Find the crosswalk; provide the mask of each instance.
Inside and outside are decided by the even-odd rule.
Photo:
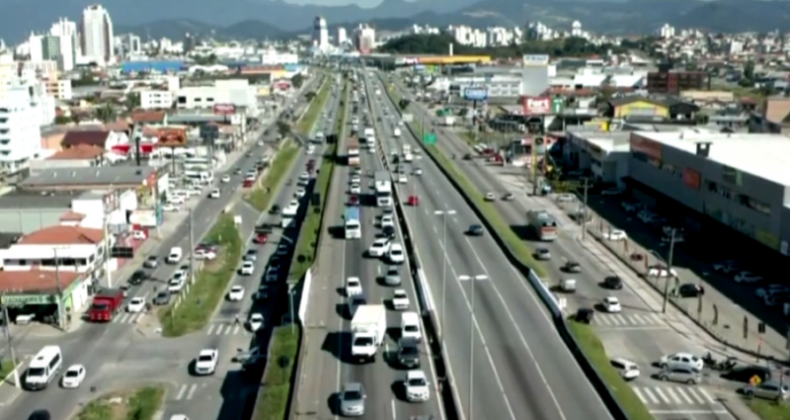
[[[248,335],[250,334],[244,326],[232,323],[217,323],[213,324],[210,324],[206,332],[207,335],[219,336],[222,335]]]
[[[594,325],[606,327],[616,327],[621,328],[625,327],[640,328],[667,328],[666,323],[659,314],[652,313],[634,314],[622,314],[596,313],[592,321]]]
[[[633,387],[634,392],[643,403],[649,406],[661,405],[665,406],[670,405],[674,407],[681,406],[704,406],[710,409],[720,405],[716,398],[702,386],[653,386],[651,387]]]
[[[198,390],[208,385],[202,384],[193,383],[191,384],[182,384],[176,387],[175,392],[171,393],[172,400],[179,401],[184,401],[193,399]]]
[[[140,312],[142,313],[134,313],[124,312],[118,314],[114,316],[111,322],[113,323],[130,324],[135,324],[139,322],[147,314]]]
[[[210,382],[198,383],[192,383],[172,384],[172,388],[167,395],[167,399],[171,401],[175,401],[183,403],[193,400],[210,400],[219,398],[223,400],[236,399],[242,399],[247,397],[250,392],[248,389],[240,389],[236,392],[219,392],[216,388],[216,383],[209,389]]]

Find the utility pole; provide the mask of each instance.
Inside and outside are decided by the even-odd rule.
[[[64,331],[63,300],[63,293],[59,266],[60,268],[60,263],[58,253],[58,248],[54,248],[55,269],[56,291],[57,304],[58,316],[58,324],[60,329]]]
[[[2,298],[3,311],[4,331],[11,356],[12,362],[14,369],[13,373],[14,375],[14,384],[17,388],[21,387],[19,372],[17,368],[17,362],[14,345],[12,339],[9,328],[9,323],[10,323],[8,311],[8,307],[4,295]]]
[[[676,230],[675,228],[671,228],[670,239],[669,252],[667,262],[667,275],[664,286],[664,292],[662,309],[662,313],[666,313],[669,295],[669,286],[670,278],[674,279],[672,267],[673,263],[674,250]]]
[[[103,234],[105,249],[105,271],[107,278],[107,287],[112,288],[111,259],[112,259],[111,254],[112,246],[110,242],[109,219],[109,214],[108,209],[105,208],[104,220],[103,227]]]
[[[194,258],[194,252],[195,248],[194,239],[194,230],[193,207],[189,205],[189,244],[190,248],[189,253],[189,272],[190,284],[194,284],[195,279]]]
[[[588,179],[586,176],[583,180],[583,203],[581,217],[582,215],[582,240],[584,240],[586,236],[586,228],[588,212]]]

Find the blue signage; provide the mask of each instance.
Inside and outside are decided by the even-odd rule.
[[[488,91],[486,87],[479,86],[475,87],[464,87],[462,93],[462,97],[467,100],[476,101],[484,101],[488,99]]]

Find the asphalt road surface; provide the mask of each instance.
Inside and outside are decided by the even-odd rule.
[[[425,157],[411,165],[422,168],[423,175],[410,177],[408,186],[402,187],[420,198],[420,204],[407,211],[434,302],[441,321],[445,347],[463,413],[466,419],[496,418],[517,420],[550,418],[568,420],[585,418],[610,419],[610,415],[557,333],[546,309],[529,285],[511,265],[487,233],[481,237],[470,237],[465,234],[470,225],[481,223],[459,194],[429,158]],[[416,139],[404,128],[402,138],[387,142],[390,151],[397,151],[406,143],[413,149],[421,149]],[[374,104],[392,115],[399,115],[394,105],[385,95],[382,101]],[[385,125],[397,124],[398,118],[384,118]],[[436,215],[437,211],[447,212],[447,216]],[[485,280],[473,280],[478,276],[485,276]],[[460,280],[468,275],[472,280]]]
[[[567,300],[569,313],[580,307],[600,308],[599,304],[605,297],[614,296],[620,300],[624,312],[617,314],[598,312],[593,323],[610,356],[626,358],[638,364],[644,374],[631,384],[639,397],[654,414],[664,416],[693,415],[695,419],[724,419],[729,417],[725,408],[718,402],[717,395],[721,390],[722,382],[713,375],[705,378],[705,384],[693,387],[656,381],[649,376],[657,370],[650,366],[664,355],[682,351],[702,355],[708,350],[701,344],[681,335],[669,319],[662,314],[654,312],[629,287],[619,290],[611,290],[603,287],[602,282],[606,276],[617,274],[626,277],[621,269],[604,255],[605,251],[597,244],[582,245],[580,226],[571,221],[561,210],[527,195],[530,190],[525,183],[502,181],[519,176],[497,174],[497,170],[468,161],[457,160],[457,164],[481,193],[494,192],[498,197],[510,191],[517,197],[511,202],[497,201],[495,206],[503,220],[518,232],[524,232],[526,225],[526,210],[542,208],[556,216],[560,224],[560,238],[553,242],[532,242],[529,246],[547,248],[553,257],[543,265],[549,272],[548,282],[556,286],[560,279],[572,278],[577,280],[577,291],[572,294],[559,294]],[[441,133],[437,142],[444,154],[462,156],[470,151],[461,138]],[[581,263],[582,272],[577,274],[564,273],[561,268],[568,260]],[[428,112],[422,112],[426,122],[433,120]],[[421,106],[412,106],[411,110],[426,110]]]
[[[73,364],[83,364],[87,371],[87,377],[81,388],[74,390],[64,390],[55,384],[42,392],[24,392],[0,413],[0,418],[12,420],[23,418],[35,410],[48,410],[53,419],[67,419],[84,404],[97,396],[89,390],[94,385],[97,393],[127,388],[155,381],[160,381],[176,386],[177,376],[194,356],[194,351],[203,347],[194,343],[197,334],[179,339],[150,339],[135,331],[135,325],[116,321],[108,324],[86,324],[77,331],[45,344],[60,344],[64,359],[64,369]],[[241,198],[239,191],[226,188],[219,199],[202,198],[193,208],[194,239],[197,243],[207,233],[222,210]],[[177,267],[161,264],[152,274],[153,279],[145,282],[140,286],[129,288],[129,297],[140,296],[152,297],[154,288],[166,287],[166,282]],[[178,246],[189,253],[189,218],[171,236],[164,239],[152,254],[163,256],[173,247]],[[253,168],[256,162],[269,150],[269,146],[257,146],[256,141],[250,141],[250,157],[243,157],[224,173],[214,173],[217,179],[226,174],[233,176],[235,168],[241,168],[243,173]],[[244,229],[253,229],[255,220],[251,217],[244,217]],[[238,185],[242,179],[236,175],[230,185]],[[115,279],[114,284],[125,284],[127,279]],[[165,372],[177,372],[171,378]],[[189,359],[181,359],[182,354]]]

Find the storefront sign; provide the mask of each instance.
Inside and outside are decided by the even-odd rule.
[[[18,295],[2,295],[2,304],[14,307],[29,305],[44,305],[56,303],[53,295],[29,295],[22,294]]]
[[[632,133],[630,139],[630,143],[631,151],[641,153],[645,155],[654,159],[660,160],[662,155],[662,151],[660,143],[653,141]]]
[[[144,227],[156,227],[158,224],[158,219],[157,215],[156,210],[152,209],[145,209],[143,210],[136,210],[132,212],[129,216],[129,223],[133,225]]]
[[[467,100],[474,101],[483,101],[488,99],[488,90],[486,87],[478,86],[468,87],[463,88],[462,97]]]
[[[684,185],[695,190],[699,190],[701,183],[701,174],[698,172],[689,168],[684,168],[682,174],[682,180]]]
[[[525,115],[546,115],[551,113],[551,98],[547,97],[523,97],[523,106]]]
[[[522,59],[524,66],[543,66],[549,64],[549,55],[523,55]]]
[[[159,128],[157,138],[158,136],[158,145],[164,147],[181,147],[185,146],[187,141],[187,137],[185,129],[181,128]]]
[[[236,113],[236,109],[235,105],[231,104],[215,104],[213,108],[213,111],[215,115],[231,115]]]

